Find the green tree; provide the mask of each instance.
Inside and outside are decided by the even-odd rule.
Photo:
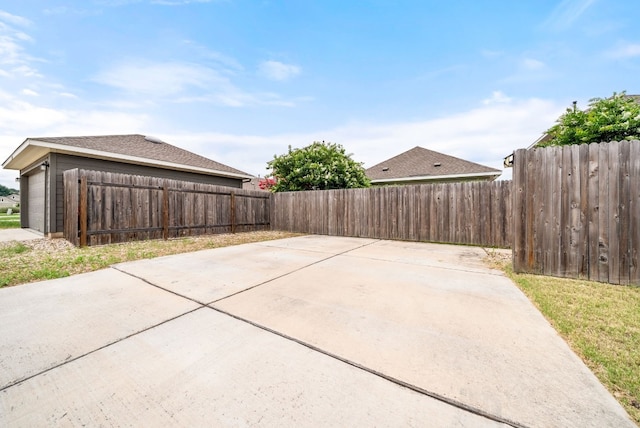
[[[2,185],[0,185],[0,196],[8,196],[15,193],[19,193],[19,191],[15,189],[12,189]]]
[[[539,146],[554,146],[640,139],[640,105],[637,100],[629,96],[624,91],[620,93],[614,93],[612,97],[604,99],[600,98],[591,99],[587,110],[578,110],[575,105],[567,110],[558,120],[556,124],[546,132],[551,138]]]
[[[351,159],[351,155],[345,153],[345,149],[340,144],[320,142],[315,142],[307,147],[294,149],[289,146],[288,153],[278,156],[274,156],[273,160],[269,161],[267,168],[272,170],[271,174],[276,180],[275,184],[269,187],[272,192],[353,188],[369,187],[370,183],[361,164]]]

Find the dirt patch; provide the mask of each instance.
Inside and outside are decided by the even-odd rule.
[[[24,245],[34,250],[50,253],[55,252],[68,250],[74,248],[73,244],[66,240],[61,238],[57,239],[51,239],[43,238],[33,240],[23,241]]]
[[[512,251],[507,249],[496,249],[486,248],[484,249],[487,254],[483,261],[491,268],[500,270],[504,269],[505,265],[512,263]]]

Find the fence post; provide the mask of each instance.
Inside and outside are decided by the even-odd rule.
[[[231,233],[235,233],[236,232],[235,211],[235,192],[231,191],[230,196],[230,211],[231,229]]]
[[[79,209],[80,219],[80,247],[84,247],[87,246],[87,202],[88,198],[87,177],[83,174],[80,178],[80,205]]]
[[[163,239],[166,240],[168,239],[169,215],[169,195],[167,183],[165,182],[163,186],[163,202],[162,215],[163,235]]]
[[[65,195],[64,200],[64,208],[63,212],[64,226],[64,237],[75,246],[79,246],[79,234],[78,230],[79,224],[79,188],[78,169],[68,170],[63,172],[63,187]]]

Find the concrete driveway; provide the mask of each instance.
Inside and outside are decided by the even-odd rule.
[[[25,241],[43,238],[43,234],[37,232],[33,230],[25,228],[13,228],[9,229],[4,229],[0,230],[0,243],[4,242],[15,241]]]
[[[395,426],[634,427],[621,407],[510,280],[483,265],[484,251],[480,248],[345,238],[306,236],[126,263],[98,272],[0,290],[0,426]]]

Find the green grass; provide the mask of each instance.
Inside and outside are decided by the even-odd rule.
[[[38,249],[34,241],[0,243],[0,287],[12,286],[42,280],[59,278],[81,273],[102,269],[117,263],[233,245],[284,238],[297,235],[284,232],[251,232],[244,233],[195,237],[170,240],[142,241],[81,248],[74,247],[62,239],[46,241],[44,248]]]
[[[30,247],[29,247],[24,244],[20,242],[11,242],[10,245],[0,248],[0,257],[9,257],[20,254],[30,251]]]
[[[7,215],[7,214],[0,213],[0,229],[20,228],[20,215],[18,214]]]
[[[628,286],[619,286],[581,280],[575,280],[513,273],[509,265],[504,269],[508,275],[538,308],[554,327],[599,379],[625,408],[633,420],[640,425],[640,287]]]

